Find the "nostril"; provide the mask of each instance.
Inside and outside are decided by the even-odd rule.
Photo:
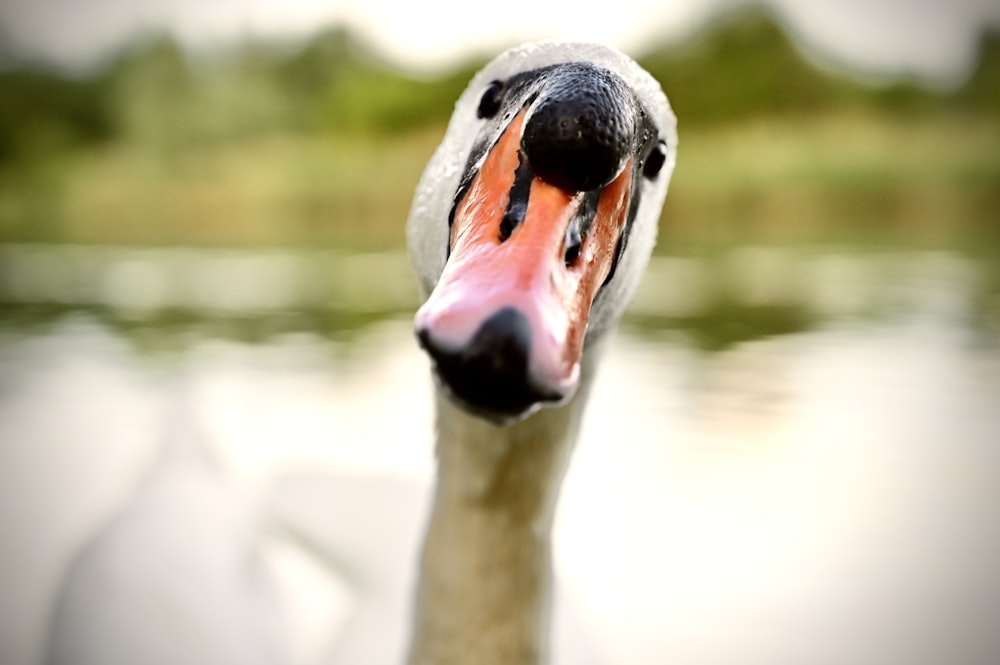
[[[564,243],[565,245],[564,262],[567,267],[572,265],[576,261],[579,256],[582,244],[582,236],[579,226],[575,224],[571,224],[567,231]]]

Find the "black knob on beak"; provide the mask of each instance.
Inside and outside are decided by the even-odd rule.
[[[633,150],[637,115],[637,102],[622,80],[611,72],[585,63],[571,63],[555,69],[529,110],[521,140],[521,146],[533,171],[544,180],[567,191],[589,191],[605,186],[615,178]]]

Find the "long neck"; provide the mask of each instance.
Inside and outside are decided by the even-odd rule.
[[[557,497],[587,396],[593,362],[584,362],[580,387],[573,399],[561,407],[543,409],[524,421],[508,427],[494,427],[455,408],[446,398],[438,395],[438,481],[433,510],[422,555],[410,665],[452,665],[474,663],[478,665],[535,665],[546,662],[551,588],[551,530]]]

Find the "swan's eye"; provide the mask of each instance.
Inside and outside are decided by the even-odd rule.
[[[655,179],[661,170],[665,162],[666,156],[666,145],[663,140],[659,140],[652,149],[643,167],[643,175],[648,179]]]
[[[500,108],[503,96],[504,86],[503,81],[495,80],[488,85],[481,96],[477,110],[477,117],[481,119],[491,118],[496,115]]]

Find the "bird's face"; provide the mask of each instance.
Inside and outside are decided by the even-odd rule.
[[[430,222],[448,226],[445,235],[438,234],[445,262],[428,283],[430,295],[415,317],[418,340],[433,360],[438,382],[451,399],[469,411],[499,425],[521,419],[543,405],[563,402],[576,391],[584,346],[595,337],[594,314],[605,329],[619,316],[636,280],[634,260],[644,265],[655,236],[656,221],[672,163],[672,125],[663,131],[664,108],[651,109],[616,69],[587,60],[569,60],[520,70],[483,81],[480,75],[475,105],[458,103],[456,113],[469,113],[465,151],[457,177],[440,184],[449,191],[450,206]],[[410,219],[411,251],[423,244],[415,242],[414,215]],[[635,233],[642,235],[637,253],[632,247]],[[615,286],[619,272],[628,273],[619,285]]]

